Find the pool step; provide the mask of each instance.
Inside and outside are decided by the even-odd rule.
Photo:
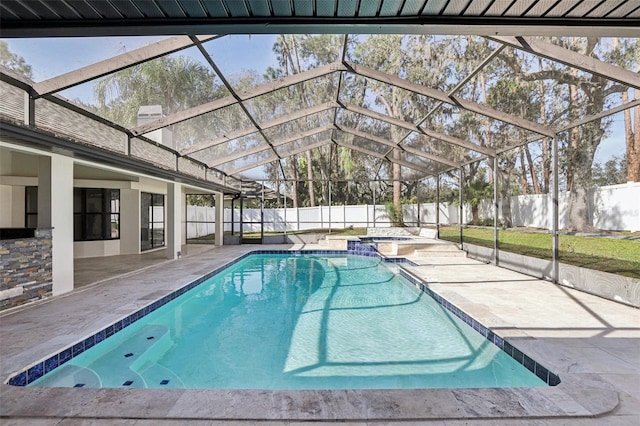
[[[439,240],[416,239],[407,241],[386,241],[378,243],[378,251],[382,254],[388,256],[408,256],[412,255],[423,256],[460,256],[464,257],[466,254],[460,250],[456,244]]]
[[[152,361],[147,361],[140,367],[137,370],[147,387],[159,388],[157,387],[166,388],[185,388],[185,385],[179,377],[169,369]]]
[[[420,257],[466,257],[466,252],[459,249],[455,246],[446,245],[448,246],[434,246],[416,249],[414,251],[413,255]]]
[[[124,341],[120,342],[108,339],[102,342],[92,351],[81,354],[77,360],[73,359],[67,363],[55,369],[52,374],[43,376],[42,385],[64,387],[105,387],[118,388],[122,387],[143,388],[148,386],[143,376],[139,374],[138,368],[149,363],[148,359],[154,359],[168,350],[173,343],[168,327],[160,324],[150,324],[143,327]],[[87,367],[78,366],[76,362],[83,364]]]
[[[348,241],[359,241],[359,237],[336,235],[326,235],[325,238],[318,241],[318,245],[325,249],[330,250],[348,250]]]
[[[111,350],[105,353],[89,365],[98,375],[101,379],[103,387],[120,387],[143,388],[147,387],[145,380],[137,371],[136,366],[140,364],[151,352],[155,353],[157,347],[167,347],[167,340],[171,339],[168,327],[160,324],[148,324]]]
[[[102,386],[101,380],[97,373],[92,369],[70,364],[64,364],[55,370],[57,374],[53,375],[45,375],[37,382],[37,386],[52,387],[79,387],[98,388]]]

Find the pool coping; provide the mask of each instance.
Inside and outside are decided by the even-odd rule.
[[[606,414],[616,408],[619,402],[615,388],[595,374],[572,374],[566,373],[558,386],[529,388],[355,390],[322,390],[292,391],[208,389],[121,389],[30,388],[0,384],[0,399],[3,410],[2,417],[56,416],[112,418],[112,417],[241,420],[351,420],[359,419],[378,420],[403,419],[407,420],[430,419],[588,417]],[[164,296],[164,304],[199,284],[211,276],[252,254],[266,253],[363,254],[340,250],[253,250],[237,257],[199,278]],[[428,282],[401,268],[403,275],[417,280],[421,290],[428,289]],[[107,333],[106,328],[83,340],[84,350],[88,339],[89,348],[97,342],[95,336]],[[129,322],[141,312],[155,304],[159,299],[119,321]],[[395,263],[406,262],[401,258],[385,258],[376,253],[368,253],[364,256],[373,256]],[[60,403],[60,398],[79,399],[83,403],[70,406]],[[48,358],[34,363],[30,369],[37,364],[45,371]],[[243,403],[248,397],[252,402],[249,407]]]

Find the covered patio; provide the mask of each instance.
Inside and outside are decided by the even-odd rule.
[[[0,68],[0,214],[2,269],[8,273],[0,292],[4,311],[0,311],[1,374],[4,379],[54,353],[253,250],[344,250],[361,237],[389,239],[377,246],[380,257],[406,256],[414,265],[402,267],[434,292],[560,376],[561,385],[537,388],[310,391],[31,388],[0,384],[0,418],[12,424],[211,424],[294,424],[302,422],[477,424],[636,424],[639,418],[640,284],[638,252],[640,171],[640,5],[631,0],[504,1],[496,0],[290,0],[151,0],[59,2],[4,0],[0,20],[5,57]],[[465,252],[431,251],[424,239],[443,238],[437,244]],[[30,51],[38,51],[49,59],[29,65]],[[393,242],[393,238],[415,238],[411,243]]]

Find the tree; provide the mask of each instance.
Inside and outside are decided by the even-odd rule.
[[[636,182],[640,182],[640,105],[623,111],[623,116],[625,131],[626,151],[627,181]],[[640,47],[637,39],[620,39],[616,37],[612,39],[613,51],[611,55],[611,59],[618,64],[629,69],[635,68],[635,72],[640,72],[640,62],[638,58],[640,55]],[[623,104],[628,102],[633,98],[640,101],[640,89],[633,89],[633,96],[629,94],[630,90],[624,90],[621,94],[621,99]]]
[[[493,185],[488,183],[484,175],[484,169],[477,177],[464,187],[463,192],[463,199],[471,206],[472,214],[472,220],[474,225],[480,224],[479,209],[480,204],[483,200],[490,199],[493,193]]]
[[[28,64],[26,62],[24,58],[10,51],[7,42],[3,40],[0,40],[0,66],[4,67],[30,80],[32,79],[32,67]]]
[[[358,44],[353,54],[353,59],[365,65],[409,80],[430,87],[444,87],[447,73],[441,73],[436,65],[446,62],[448,41],[434,36],[416,35],[405,36],[393,35],[375,35]],[[361,106],[384,112],[388,116],[410,122],[418,122],[427,112],[432,103],[429,99],[386,83],[370,80],[365,83],[370,96],[363,96]],[[369,123],[370,131],[393,142],[398,142],[408,136],[406,130],[375,120],[365,120]],[[401,211],[401,201],[403,180],[402,167],[396,162],[391,162],[390,173],[393,190],[392,199],[396,211]],[[403,154],[401,149],[396,148],[391,151],[392,160],[400,160]],[[424,141],[421,135],[414,139],[418,149],[424,149]]]
[[[215,75],[210,68],[189,58],[181,56],[164,56],[157,59],[137,65],[109,75],[97,81],[94,88],[100,114],[125,127],[135,127],[139,108],[144,105],[161,105],[165,116],[182,110],[208,102],[227,93],[225,87],[215,85]],[[208,120],[208,125],[203,125],[202,118],[191,120],[180,127],[180,132],[174,127],[174,140],[180,141],[183,149],[198,141],[210,139],[224,122],[235,119],[230,116],[225,120]]]
[[[564,102],[548,104],[546,109],[556,122],[572,122],[582,117],[595,115],[606,109],[611,102],[611,97],[626,91],[625,87],[598,75],[588,73],[553,62],[548,62],[543,69],[533,70],[514,69],[519,76],[527,81],[551,80],[555,82],[558,96]],[[587,189],[592,181],[592,166],[595,152],[603,137],[609,129],[611,121],[605,118],[597,118],[589,123],[573,128],[561,136],[563,163],[567,188],[570,192],[567,229],[577,231],[588,231],[593,229],[589,222]],[[621,62],[621,58],[626,57],[631,47],[609,47],[605,40],[596,38],[571,38],[553,38],[549,41],[591,58],[617,63]]]
[[[277,56],[280,67],[278,74],[284,77],[302,72],[317,66],[336,61],[341,47],[342,37],[331,35],[314,36],[310,35],[280,35],[274,43],[273,50]],[[305,82],[294,85],[281,91],[286,95],[276,109],[274,109],[274,116],[293,112],[300,108],[307,108],[326,101],[327,95],[334,92],[335,88],[330,78],[320,78],[313,82]],[[323,195],[318,196],[316,177],[318,173],[324,174],[323,179],[331,172],[330,165],[314,155],[324,148],[320,147],[312,151],[308,150],[303,155],[290,157],[287,162],[292,174],[299,175],[298,167],[303,167],[306,171],[306,202],[311,206],[317,205],[320,199],[327,200],[326,185],[320,184]],[[325,125],[326,114],[318,113],[281,126],[273,132],[279,137],[284,137],[288,134],[302,132],[311,128]],[[308,138],[307,142],[311,143],[320,141],[317,136]],[[296,188],[296,198],[303,195]],[[325,170],[322,165],[326,165],[330,168]],[[295,186],[301,190],[301,186],[296,183]],[[322,83],[326,84],[323,88]]]
[[[605,186],[625,183],[627,172],[626,173],[627,163],[624,158],[614,157],[604,163],[598,163],[594,164],[592,172],[592,183],[596,186]]]

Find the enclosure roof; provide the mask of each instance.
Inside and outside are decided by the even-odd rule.
[[[64,91],[159,59],[194,52],[220,83],[221,95],[135,125],[113,124],[131,139],[147,137],[164,129],[183,135],[186,128],[213,126],[235,116],[234,124],[209,132],[207,137],[193,138],[174,144],[175,162],[185,158],[217,176],[246,180],[246,172],[274,163],[283,179],[290,179],[281,162],[287,158],[332,144],[410,170],[414,178],[434,176],[532,141],[555,137],[559,132],[637,105],[637,99],[594,114],[552,124],[523,113],[504,110],[471,93],[480,74],[507,53],[524,61],[541,60],[572,71],[574,75],[596,76],[622,88],[640,89],[639,73],[562,46],[561,38],[540,36],[546,34],[592,36],[640,36],[640,4],[635,0],[522,0],[514,1],[490,0],[181,0],[71,1],[5,0],[0,3],[2,35],[8,37],[190,34],[155,38],[154,42],[39,81],[19,81],[8,72],[1,72],[2,79],[27,91],[34,100],[47,99],[83,114],[83,107],[63,99]],[[342,54],[312,67],[257,81],[252,87],[240,86],[225,72],[209,46],[229,34],[292,33],[342,34]],[[429,43],[461,33],[485,42],[486,51],[477,60],[474,68],[457,71],[438,87],[408,77],[405,72],[366,64],[350,56],[349,43],[358,45],[367,33],[406,33],[432,37]],[[371,85],[380,85],[408,95],[421,107],[420,116],[391,115],[371,101]],[[500,142],[475,139],[451,125],[447,131],[432,122],[440,116],[454,122],[465,114],[484,121],[495,139],[517,128],[519,137]],[[325,93],[322,99],[286,107],[277,103],[291,102],[291,94],[298,90]],[[85,114],[104,123],[104,117],[96,117],[95,111]],[[361,90],[363,99],[356,100],[352,94]],[[505,77],[496,75],[492,85]],[[265,104],[273,111],[265,113]]]
[[[114,1],[92,0],[55,1],[35,0],[3,0],[0,4],[1,12],[0,25],[4,37],[180,34],[315,33],[425,33],[452,34],[539,35],[629,35],[639,27],[640,5],[636,0],[432,0],[137,0]]]
[[[212,127],[205,138],[189,138],[176,142],[173,148],[175,159],[166,166],[171,168],[183,158],[207,170],[207,175],[246,181],[260,178],[245,174],[273,164],[280,179],[292,179],[291,171],[286,172],[282,162],[291,157],[332,144],[386,163],[395,163],[407,171],[402,177],[423,178],[440,174],[532,141],[555,137],[561,131],[623,110],[639,104],[640,100],[633,100],[593,115],[553,125],[513,112],[505,111],[467,93],[478,74],[508,51],[541,58],[584,74],[595,75],[621,87],[640,89],[640,74],[564,47],[548,38],[499,36],[477,37],[477,41],[484,40],[488,53],[478,59],[476,67],[452,78],[447,90],[422,84],[409,78],[400,70],[395,71],[376,69],[362,62],[354,62],[348,55],[349,39],[357,45],[359,39],[340,36],[342,47],[337,61],[322,64],[249,87],[240,88],[225,75],[207,47],[207,43],[215,42],[220,36],[181,36],[169,37],[41,81],[19,81],[6,72],[1,73],[3,80],[26,90],[32,98],[49,100],[104,123],[111,123],[58,96],[64,90],[191,48],[215,74],[225,92],[215,99],[128,127],[115,126],[133,140],[147,137],[163,129],[170,129],[176,134],[184,134],[187,129]],[[391,88],[398,93],[408,93],[420,105],[421,115],[414,118],[402,114],[393,116],[366,98],[373,96],[364,94],[374,85]],[[484,136],[503,139],[490,141],[468,135],[456,125],[456,120],[463,120],[463,114],[485,121],[491,130]],[[294,107],[290,99],[299,90],[324,95],[312,103],[301,98]],[[450,125],[443,127],[431,119],[442,116]],[[505,138],[510,129],[518,129],[518,137]],[[363,92],[359,102],[352,94],[359,91]],[[226,119],[231,125],[219,127]],[[77,132],[71,128],[70,133],[75,138]],[[498,74],[493,84],[502,80]],[[350,94],[344,92],[350,84]]]

